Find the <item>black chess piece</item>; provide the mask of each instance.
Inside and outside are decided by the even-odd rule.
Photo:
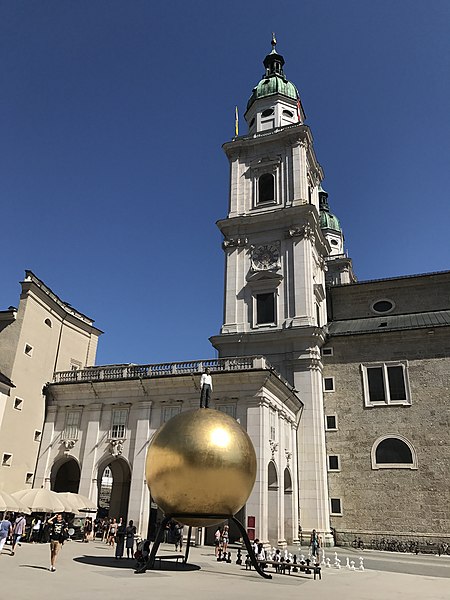
[[[293,571],[294,573],[298,572],[297,562],[297,558],[296,554],[294,554],[293,559]]]
[[[242,555],[241,548],[238,548],[237,555],[236,563],[237,565],[241,565],[242,563]]]
[[[250,569],[251,571],[251,561],[249,555],[246,555],[245,564],[246,570]]]
[[[307,559],[306,560],[306,566],[305,573],[307,574],[311,574],[310,564],[311,562],[309,558]]]
[[[221,561],[222,559],[222,550],[220,547],[218,553],[217,561]]]
[[[228,557],[226,561],[227,563],[231,563],[232,562],[231,557],[231,552],[228,552]]]

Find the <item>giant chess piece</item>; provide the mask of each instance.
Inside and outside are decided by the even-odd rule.
[[[359,565],[359,569],[360,571],[364,571],[365,570],[363,562],[364,561],[363,557],[359,557],[360,564]]]
[[[241,565],[242,563],[242,555],[241,548],[238,548],[236,562],[237,565]]]

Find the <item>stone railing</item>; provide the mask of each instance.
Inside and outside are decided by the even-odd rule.
[[[132,379],[160,377],[178,375],[186,375],[202,373],[206,367],[210,369],[211,373],[263,369],[275,371],[264,356],[246,356],[244,357],[237,357],[168,363],[141,365],[130,364],[124,365],[107,365],[76,370],[55,372],[53,383],[75,383]]]

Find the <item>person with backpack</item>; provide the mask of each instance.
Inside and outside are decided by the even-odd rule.
[[[0,555],[4,545],[7,539],[12,533],[12,524],[8,517],[8,513],[6,513],[3,518],[0,522]]]

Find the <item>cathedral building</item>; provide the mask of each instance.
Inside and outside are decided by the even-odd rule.
[[[327,192],[322,188],[323,170],[317,159],[298,90],[285,74],[284,61],[273,39],[271,52],[264,59],[264,74],[250,95],[245,116],[249,132],[223,144],[231,168],[228,213],[217,224],[223,236],[225,263],[224,320],[219,333],[210,338],[218,359],[151,365],[114,365],[58,370],[45,390],[47,409],[34,485],[80,492],[102,502],[111,516],[133,518],[142,535],[154,527],[159,514],[143,478],[147,444],[159,426],[179,411],[198,407],[200,374],[209,366],[214,380],[213,407],[237,418],[253,440],[258,462],[256,483],[248,502],[239,515],[253,538],[283,546],[316,528],[326,540],[348,541],[357,535],[368,539],[380,534],[441,539],[450,533],[450,491],[445,481],[449,470],[450,272],[363,282],[357,281],[344,247],[344,236],[338,219],[330,210]],[[103,499],[105,471],[112,488],[108,500]]]

